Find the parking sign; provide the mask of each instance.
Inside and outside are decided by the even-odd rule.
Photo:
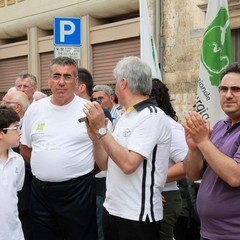
[[[59,17],[55,17],[54,20],[54,45],[71,46],[80,46],[81,44],[81,18],[75,18]]]

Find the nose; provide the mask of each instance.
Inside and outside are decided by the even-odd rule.
[[[227,97],[225,98],[232,98],[233,96],[231,89],[229,87],[228,91],[227,91],[225,96]]]

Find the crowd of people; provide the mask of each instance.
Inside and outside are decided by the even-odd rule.
[[[73,59],[66,57],[56,57],[49,65],[48,84],[51,91],[50,97],[37,90],[38,83],[35,76],[23,71],[16,77],[15,86],[8,91],[1,101],[0,112],[0,240],[78,240],[147,240],[179,240],[183,238],[177,236],[175,228],[183,207],[182,193],[179,188],[179,181],[183,180],[187,183],[201,180],[197,194],[196,211],[201,223],[200,232],[202,240],[238,240],[240,236],[240,222],[238,202],[240,198],[240,150],[239,146],[240,140],[240,65],[236,63],[229,65],[220,78],[219,92],[221,107],[228,117],[219,121],[211,128],[209,122],[194,111],[189,111],[183,124],[179,123],[177,115],[172,105],[168,87],[161,80],[153,78],[150,66],[138,57],[130,56],[120,60],[114,68],[113,73],[116,83],[114,87],[109,85],[95,85],[90,71],[77,65]]]

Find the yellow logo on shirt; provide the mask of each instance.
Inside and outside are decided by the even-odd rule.
[[[42,131],[44,129],[45,125],[45,123],[39,123],[36,130],[38,131]]]

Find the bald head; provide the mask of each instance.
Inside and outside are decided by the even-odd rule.
[[[6,93],[2,100],[1,105],[5,105],[4,106],[13,108],[18,114],[20,118],[22,118],[29,105],[29,102],[28,97],[24,92],[18,91],[11,91],[7,93]]]

